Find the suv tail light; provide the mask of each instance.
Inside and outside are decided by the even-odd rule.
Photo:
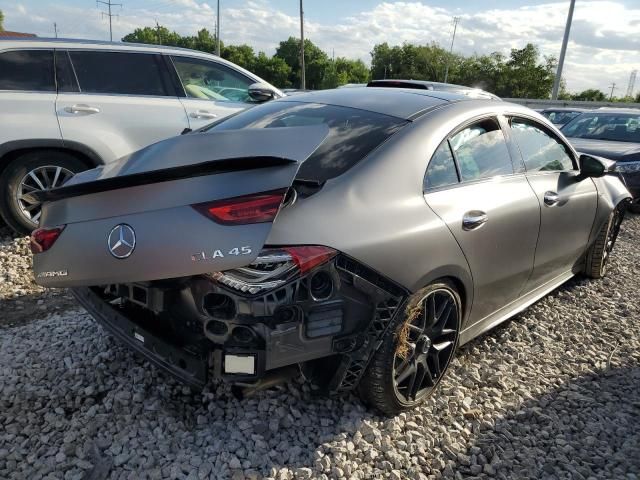
[[[30,248],[32,253],[35,254],[41,253],[50,249],[63,231],[65,227],[64,225],[52,228],[39,228],[33,231],[30,237]]]
[[[239,225],[269,222],[274,220],[282,204],[287,190],[279,190],[254,194],[192,205],[195,210],[218,223],[225,225]]]
[[[322,246],[293,246],[291,247],[269,248],[262,250],[258,257],[250,264],[244,267],[210,274],[209,276],[220,283],[236,290],[247,293],[253,294],[279,287],[297,276],[304,274],[332,259],[338,253],[333,249]]]

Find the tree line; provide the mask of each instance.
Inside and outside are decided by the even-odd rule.
[[[309,39],[305,39],[305,51],[306,83],[309,89],[333,88],[349,83],[365,83],[371,79],[411,79],[443,82],[447,71],[447,82],[480,88],[506,98],[550,98],[557,65],[555,57],[541,55],[537,47],[530,43],[519,49],[512,49],[508,56],[496,52],[484,55],[463,55],[449,52],[436,43],[421,45],[407,43],[392,46],[387,43],[376,44],[371,52],[371,68],[367,67],[362,61],[342,57],[332,58]],[[221,57],[248,69],[269,82],[281,88],[295,88],[300,86],[300,40],[293,36],[279,43],[274,55],[270,56],[261,51],[257,53],[250,45],[221,45]],[[193,36],[182,36],[162,26],[139,28],[121,39],[127,42],[152,43],[183,47],[212,53],[216,52],[216,37],[206,29],[201,29]],[[589,89],[575,94],[569,93],[562,81],[558,99],[576,100],[607,101],[609,96],[599,90]],[[613,101],[640,102],[640,94],[635,98],[614,98]]]

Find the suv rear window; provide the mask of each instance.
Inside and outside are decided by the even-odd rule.
[[[137,53],[90,51],[76,51],[70,50],[69,54],[79,83],[81,92],[89,93],[166,96],[169,90],[166,84],[166,73],[160,55],[153,54]]]
[[[0,90],[41,91],[55,91],[53,51],[49,50],[25,50],[21,51],[9,51],[0,53]]]
[[[408,122],[399,118],[352,108],[331,105],[285,101],[278,101],[263,104],[217,122],[204,129],[204,131],[217,131],[250,128],[272,128],[326,124],[329,128],[329,135],[310,157],[300,167],[297,178],[322,182],[339,176],[351,168]]]

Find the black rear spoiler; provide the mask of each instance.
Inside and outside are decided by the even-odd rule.
[[[31,196],[40,202],[61,200],[67,198],[137,186],[208,175],[266,168],[290,164],[297,161],[279,157],[265,156],[248,157],[214,160],[193,164],[124,175],[90,181],[32,193]]]

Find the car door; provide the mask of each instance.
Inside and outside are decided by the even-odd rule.
[[[527,170],[526,175],[541,205],[540,230],[533,271],[526,290],[531,290],[551,280],[561,274],[575,269],[586,248],[595,216],[597,204],[597,190],[591,178],[581,178],[572,150],[549,128],[534,119],[514,116],[510,118],[511,136],[518,147]]]
[[[83,144],[95,151],[106,163],[156,142],[181,133],[188,125],[185,111],[178,97],[168,69],[162,56],[158,54],[132,51],[83,50],[61,50],[57,56],[59,68],[66,66],[73,74],[73,83],[59,93],[56,104],[56,110],[63,139]]]
[[[489,117],[473,121],[458,129],[438,147],[427,168],[424,186],[424,198],[431,209],[445,222],[460,246],[469,264],[474,284],[474,298],[469,320],[470,324],[476,323],[519,297],[532,270],[539,225],[539,204],[523,173],[514,168],[505,137],[497,118]]]
[[[2,128],[0,132],[0,145],[10,141],[40,139],[56,140],[61,141],[60,131],[55,114],[56,86],[54,78],[54,54],[52,49],[26,49],[24,50],[9,50],[0,53],[0,124]]]
[[[252,105],[248,92],[248,87],[256,81],[222,63],[200,58],[172,54],[171,59],[183,90],[185,95],[181,99],[188,116],[190,128],[194,130],[202,127],[212,122],[247,108]]]

